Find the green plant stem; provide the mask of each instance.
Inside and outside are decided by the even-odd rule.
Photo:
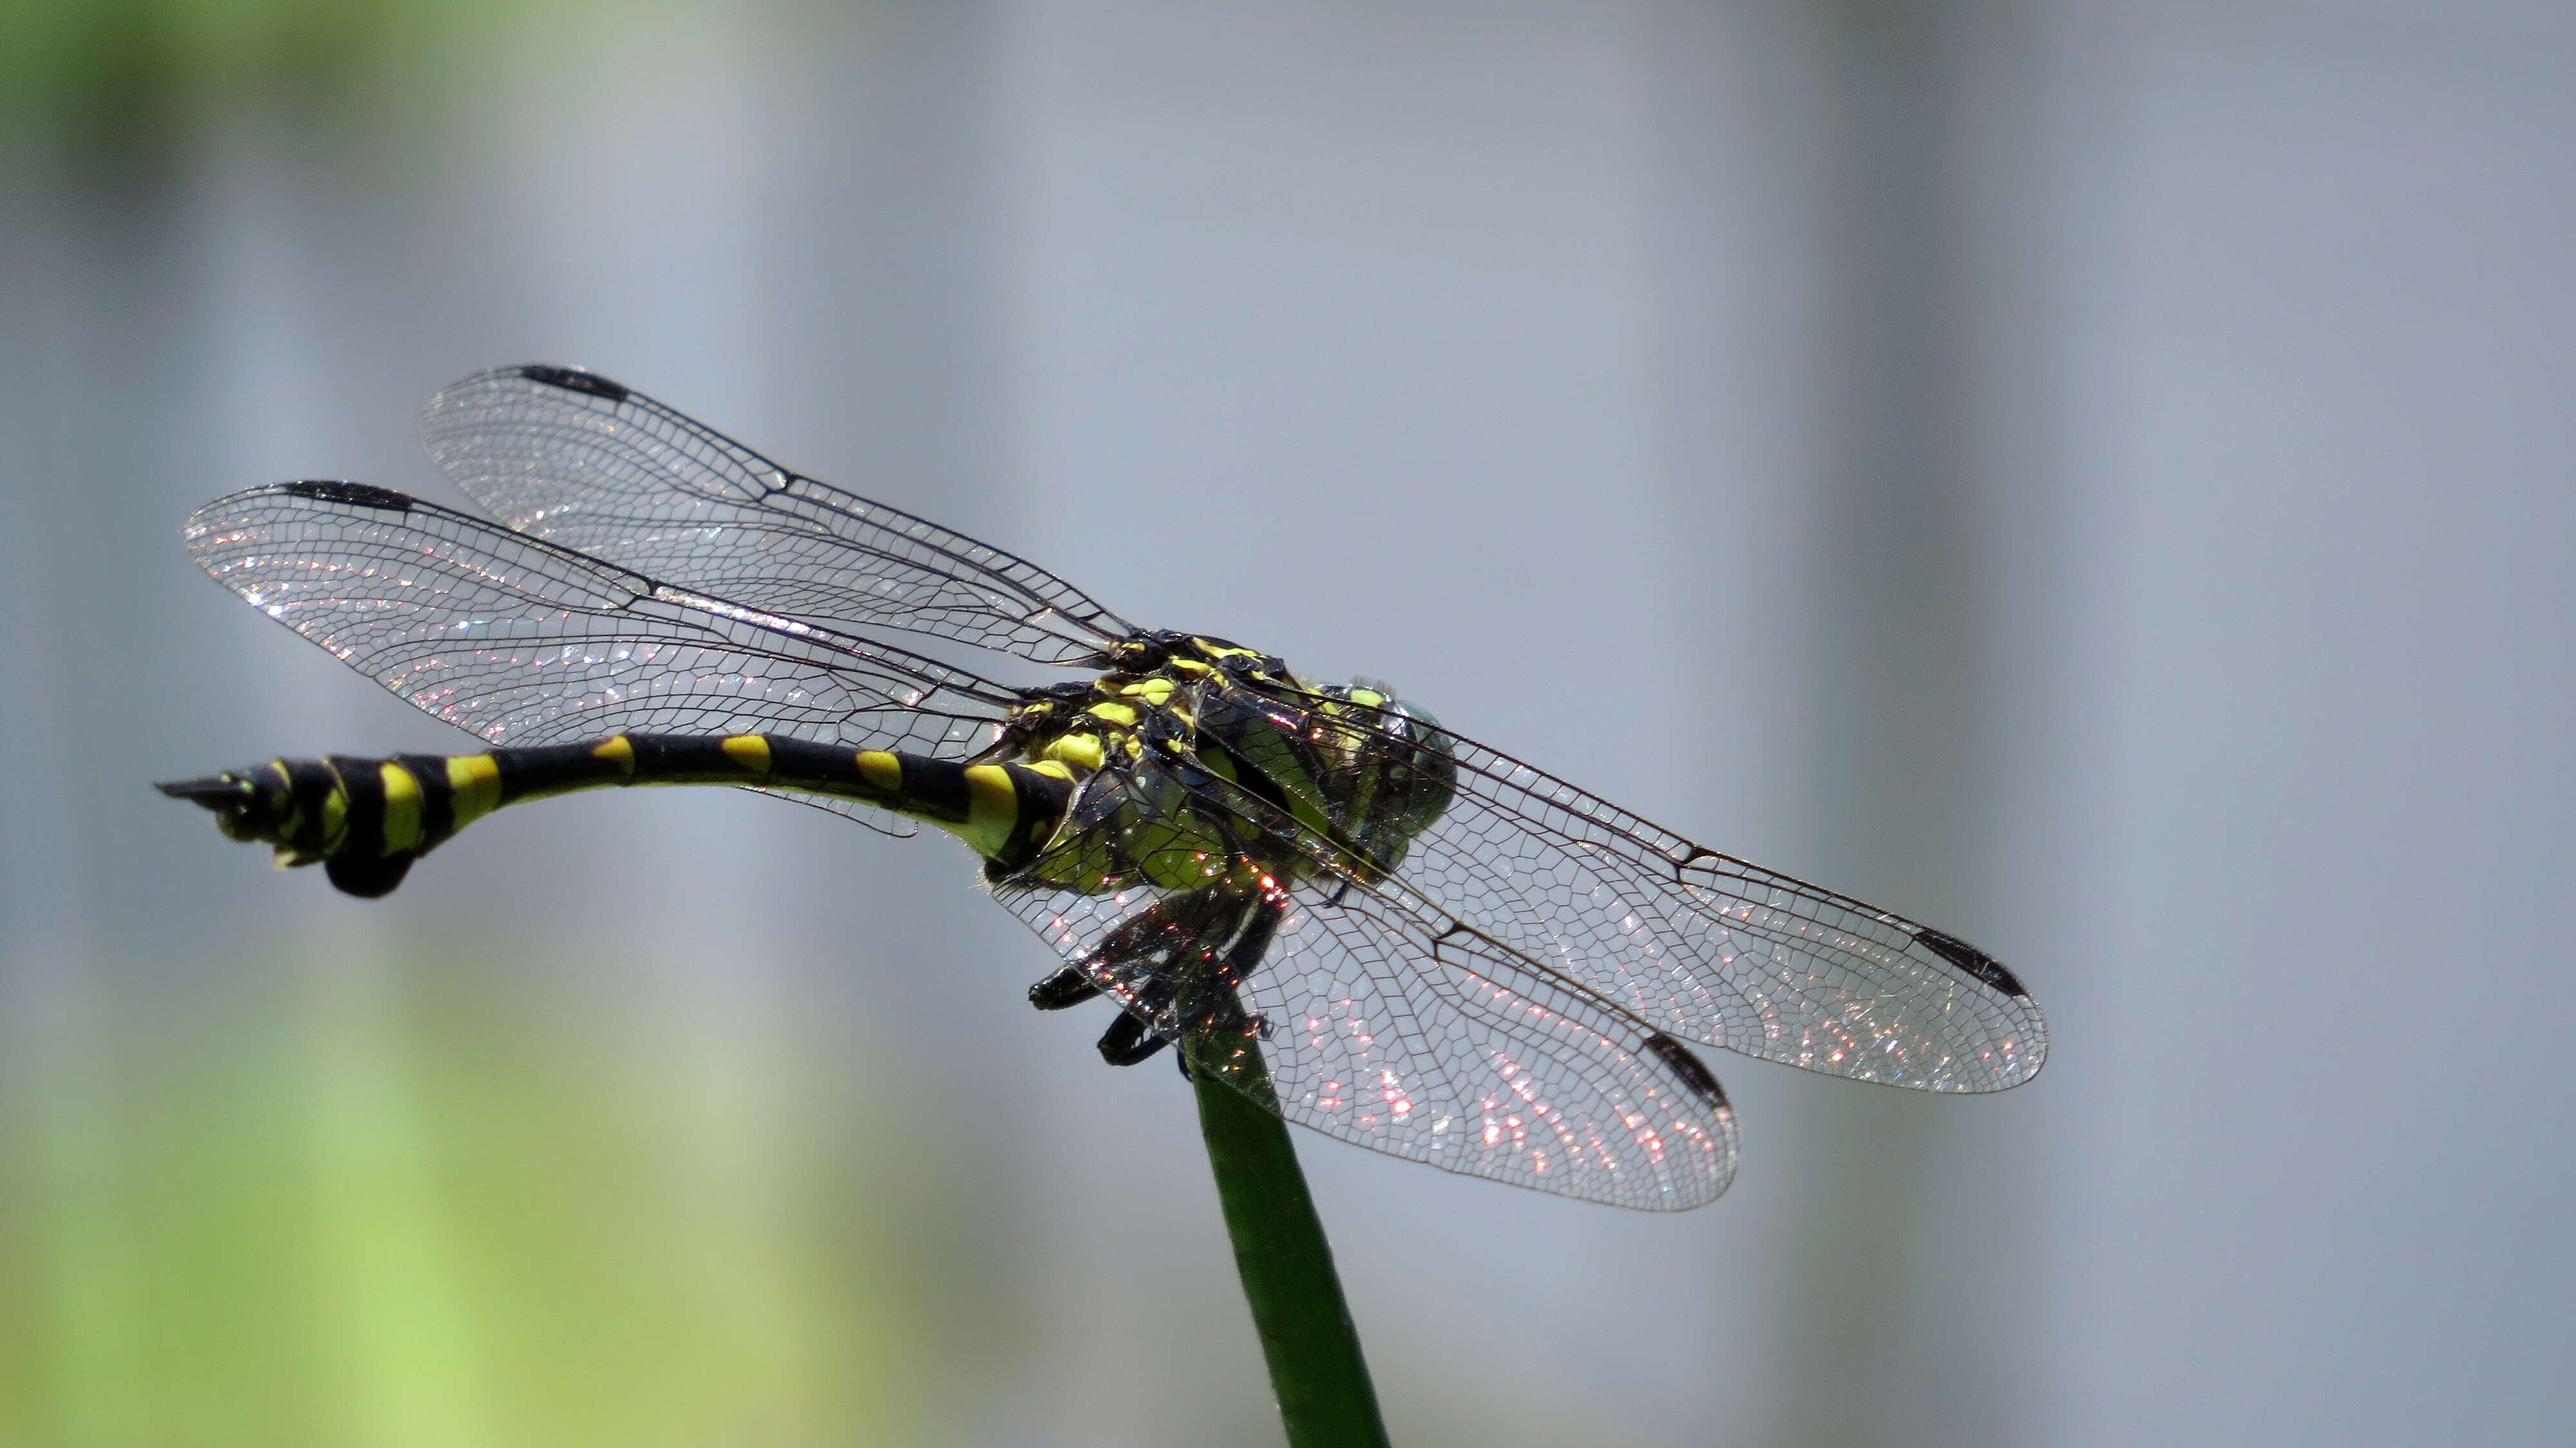
[[[1385,1448],[1388,1442],[1370,1376],[1333,1264],[1330,1249],[1283,1120],[1194,1062],[1193,1076],[1204,1138],[1245,1296],[1260,1340],[1290,1448]],[[1255,1061],[1249,1075],[1266,1088],[1266,1074]],[[1231,1054],[1251,1042],[1229,1043]]]

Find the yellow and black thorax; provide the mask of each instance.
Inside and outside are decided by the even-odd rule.
[[[1082,782],[1056,846],[1016,873],[993,861],[987,875],[1102,893],[1138,879],[1162,888],[1188,888],[1233,871],[1263,872],[1288,881],[1332,872],[1368,882],[1394,871],[1412,840],[1445,810],[1455,795],[1455,766],[1435,719],[1372,685],[1308,685],[1276,657],[1206,636],[1152,632],[1123,647],[1097,679],[1033,692],[1013,714],[993,755],[1061,771]]]

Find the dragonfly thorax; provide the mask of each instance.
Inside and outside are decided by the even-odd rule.
[[[1090,681],[1031,691],[1009,722],[995,753],[1072,779],[1081,787],[1052,852],[1035,866],[1049,882],[1110,893],[1140,879],[1162,888],[1188,888],[1237,872],[1285,881],[1341,876],[1367,883],[1393,872],[1413,839],[1437,820],[1455,796],[1456,770],[1447,738],[1429,713],[1370,685],[1310,685],[1276,657],[1200,635],[1157,634],[1133,642],[1113,661],[1123,666]]]

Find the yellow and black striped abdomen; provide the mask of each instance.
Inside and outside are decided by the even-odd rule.
[[[496,750],[472,755],[280,760],[199,780],[162,784],[164,793],[205,805],[228,837],[273,845],[281,865],[324,864],[335,886],[356,896],[378,897],[398,886],[412,862],[482,816],[505,805],[593,788],[714,784],[763,787],[854,800],[942,827],[966,840],[999,871],[1015,870],[1039,854],[1064,819],[1075,782],[1064,765],[970,764],[890,751],[860,750],[768,735],[703,736],[628,734],[580,744]]]

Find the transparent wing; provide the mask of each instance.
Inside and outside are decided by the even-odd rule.
[[[370,485],[311,481],[250,489],[213,501],[189,518],[184,534],[192,555],[222,585],[420,708],[494,745],[532,745],[631,732],[719,733],[756,732],[954,757],[985,747],[1015,692],[949,666],[874,642],[664,583],[492,524]],[[811,801],[884,829],[909,833],[909,824],[847,801]]]
[[[1134,629],[1077,589],[1025,560],[922,519],[795,473],[644,394],[578,369],[526,364],[479,373],[437,394],[422,415],[422,436],[434,461],[478,504],[522,531],[679,586],[716,593],[746,607],[848,628],[911,631],[1053,664],[1081,664]]]
[[[1649,1210],[1682,1210],[1714,1200],[1731,1181],[1736,1157],[1735,1124],[1716,1083],[1692,1057],[1619,1011],[1391,894],[1264,882],[1257,852],[1211,867],[1216,883],[1179,891],[1132,880],[1100,880],[1106,891],[998,886],[996,897],[1160,1035],[1203,1037],[1241,1060],[1225,1077],[1286,1118],[1358,1145],[1458,1172],[1578,1198]],[[1104,794],[1162,797],[1159,787],[1105,771],[1087,784],[1075,818],[1105,819]],[[1246,913],[1267,904],[1276,916],[1252,957],[1226,970],[1226,953],[1241,948]],[[1272,824],[1244,814],[1244,834],[1259,835]],[[1228,807],[1202,794],[1199,808],[1222,813]]]
[[[2009,970],[1964,942],[1844,895],[1711,851],[1501,753],[1444,729],[1457,768],[1457,794],[1445,813],[1412,843],[1395,874],[1372,888],[1406,897],[1414,911],[1470,934],[1677,1037],[1841,1077],[1947,1092],[1987,1092],[2017,1086],[2041,1069],[2047,1032],[2039,1009]],[[1309,728],[1347,731],[1356,727],[1310,711]]]

